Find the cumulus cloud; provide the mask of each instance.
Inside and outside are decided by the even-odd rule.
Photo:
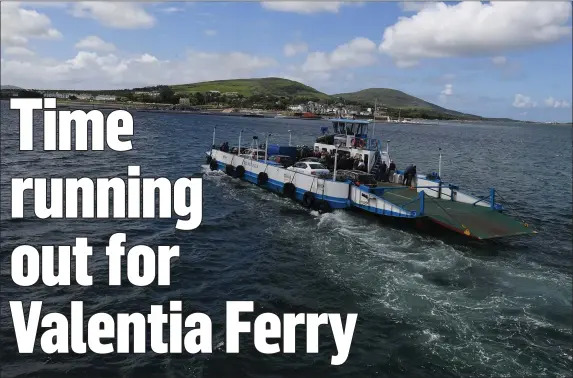
[[[453,95],[453,85],[451,84],[445,84],[444,88],[443,89],[440,93],[439,100],[444,103],[447,102],[448,97]]]
[[[521,94],[516,94],[512,105],[517,108],[529,108],[536,107],[537,103],[531,99],[531,97]]]
[[[429,0],[431,1],[404,1],[399,3],[400,8],[405,12],[417,12],[422,10],[429,6],[433,6],[433,1]]]
[[[164,13],[170,14],[174,13],[183,12],[184,10],[183,8],[175,7],[169,7],[165,8],[162,8],[160,11]]]
[[[287,57],[291,57],[301,53],[304,53],[308,51],[308,46],[307,44],[303,42],[298,42],[300,43],[288,43],[284,46],[283,51],[285,56]]]
[[[261,3],[262,7],[269,10],[302,14],[308,14],[324,12],[333,13],[338,13],[339,9],[344,5],[344,2],[338,1],[289,1],[275,0],[273,1],[262,1]]]
[[[497,56],[492,58],[492,62],[494,65],[501,66],[505,65],[507,62],[507,58],[503,56]]]
[[[544,104],[548,107],[553,108],[569,108],[571,107],[571,103],[565,100],[557,100],[552,97],[550,97],[544,100]]]
[[[571,26],[567,25],[571,12],[571,2],[519,2],[499,1],[490,3],[472,2],[463,2],[453,5],[442,3],[426,6],[413,16],[400,18],[397,23],[385,29],[382,42],[379,47],[380,51],[392,57],[398,66],[405,67],[416,65],[422,58],[438,58],[462,56],[475,56],[492,55],[514,49],[526,48],[554,42],[571,35]]]
[[[27,44],[28,40],[32,38],[55,39],[61,38],[62,34],[56,29],[52,27],[50,18],[43,14],[33,10],[22,8],[26,6],[15,2],[2,2],[0,5],[0,40],[3,47],[10,46],[23,46]]]
[[[132,2],[115,2],[93,1],[87,2],[80,1],[72,4],[71,14],[76,17],[89,18],[96,20],[105,26],[113,28],[124,29],[128,29],[149,28],[155,25],[155,18],[144,9],[144,4]]]
[[[8,55],[19,56],[33,56],[34,52],[24,47],[18,46],[11,46],[4,49],[4,54]]]
[[[84,50],[94,51],[109,52],[113,51],[117,48],[111,43],[106,42],[97,36],[88,36],[78,42],[75,46],[77,49]]]
[[[301,67],[303,72],[326,72],[339,69],[360,67],[372,65],[376,62],[376,44],[372,41],[366,38],[358,37],[347,43],[338,46],[335,50],[330,53],[320,52],[314,52],[309,54],[306,60]]]
[[[150,85],[173,84],[221,79],[247,78],[261,75],[261,70],[276,66],[276,61],[271,58],[252,55],[241,52],[228,52],[214,53],[189,50],[185,59],[174,61],[163,60],[150,54],[135,55],[123,54],[100,54],[96,52],[80,51],[71,59],[60,61],[37,57],[33,59],[1,59],[1,75],[3,80],[22,87],[34,88],[104,89],[136,87]]]

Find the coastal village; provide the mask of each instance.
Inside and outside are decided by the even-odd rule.
[[[48,90],[30,90],[46,97],[56,98],[68,102],[81,102],[87,104],[107,104],[117,107],[132,109],[164,109],[188,111],[197,110],[206,110],[222,113],[242,113],[254,115],[277,114],[277,112],[286,116],[299,116],[305,118],[312,118],[326,116],[369,118],[381,119],[391,121],[383,105],[374,109],[364,105],[348,104],[343,101],[330,103],[323,101],[304,100],[294,104],[281,104],[281,99],[275,99],[270,96],[261,96],[263,101],[246,104],[246,98],[237,92],[223,92],[215,90],[191,93],[187,92],[175,92],[171,95],[178,100],[176,104],[166,104],[162,99],[162,92],[145,90],[137,91],[132,91],[123,96],[112,94],[81,92],[82,93]],[[18,90],[2,89],[3,93],[11,91],[13,96],[18,96]],[[269,99],[274,100],[276,106],[269,107]]]

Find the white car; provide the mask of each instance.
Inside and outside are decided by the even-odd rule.
[[[286,169],[291,170],[296,172],[310,175],[315,175],[319,176],[328,175],[330,172],[325,166],[319,163],[313,162],[299,162]]]

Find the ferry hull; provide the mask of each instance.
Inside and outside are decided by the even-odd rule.
[[[292,196],[298,201],[302,202],[306,192],[311,193],[317,205],[321,200],[327,202],[329,206],[324,209],[344,209],[351,206],[349,199],[349,185],[346,183],[323,179],[317,177],[291,171],[279,166],[267,164],[263,161],[253,160],[217,150],[212,150],[210,153],[211,163],[216,162],[216,169],[227,172],[227,165],[235,169],[241,165],[244,169],[244,174],[241,178],[268,190],[283,194],[285,184],[291,184],[295,186],[295,191]],[[264,172],[268,178],[264,184],[259,183],[259,175]]]

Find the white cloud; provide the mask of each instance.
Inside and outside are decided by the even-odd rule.
[[[339,9],[344,5],[344,2],[338,1],[289,1],[276,0],[272,1],[262,1],[261,4],[265,9],[276,11],[297,13],[302,14],[308,14],[324,12],[334,13],[338,13]]]
[[[298,42],[300,43],[288,43],[284,46],[283,51],[285,56],[287,57],[291,57],[301,53],[304,53],[308,51],[308,46],[307,44],[303,42]]]
[[[417,12],[422,10],[429,6],[433,6],[433,1],[404,1],[399,3],[400,8],[404,11],[407,12]]]
[[[111,43],[106,42],[97,36],[88,36],[78,42],[75,46],[77,49],[84,50],[95,51],[108,52],[115,51],[116,47]]]
[[[492,58],[492,62],[494,65],[501,66],[505,65],[507,62],[507,58],[503,56],[497,56]]]
[[[529,108],[536,107],[537,105],[538,104],[534,101],[528,96],[521,94],[516,94],[512,105],[517,108]]]
[[[571,107],[571,103],[565,100],[557,100],[552,97],[550,97],[546,99],[545,98],[544,102],[547,107],[554,108],[569,108]]]
[[[444,88],[443,89],[440,93],[439,100],[444,103],[447,102],[448,97],[453,95],[453,85],[451,84],[445,84]]]
[[[330,53],[320,52],[314,52],[309,54],[306,60],[301,67],[303,72],[326,72],[339,69],[348,68],[360,67],[372,65],[376,62],[376,44],[372,41],[366,38],[358,37],[347,43],[338,46],[335,50]]]
[[[217,35],[217,31],[215,30],[208,29],[210,30],[205,30],[204,33],[206,36],[215,36]]]
[[[263,70],[277,65],[276,61],[271,58],[251,55],[240,52],[211,53],[196,51],[189,51],[185,59],[174,61],[162,60],[150,54],[137,55],[115,54],[100,55],[95,52],[79,51],[75,57],[62,61],[37,57],[31,60],[11,59],[2,59],[1,66],[2,80],[22,87],[31,88],[105,89],[116,88],[127,88],[163,84],[176,84],[221,79],[247,78],[267,75],[262,75]]]
[[[71,14],[76,17],[91,18],[101,23],[101,24],[112,28],[125,29],[150,28],[155,24],[155,18],[144,10],[144,4],[132,2],[128,3],[95,1],[91,2],[78,2],[73,4]]]
[[[18,46],[11,46],[4,49],[4,53],[7,55],[20,56],[33,56],[34,52],[24,47]]]
[[[3,47],[8,46],[25,46],[30,38],[58,39],[62,37],[61,33],[56,29],[52,28],[51,21],[47,16],[34,10],[26,9],[21,7],[26,5],[13,2],[2,2],[0,5],[0,40]]]
[[[518,2],[502,1],[486,3],[468,1],[452,5],[440,3],[425,7],[413,16],[400,18],[398,22],[385,29],[379,50],[392,57],[398,66],[405,67],[416,65],[422,58],[442,58],[446,57],[491,55],[513,49],[526,48],[558,41],[559,39],[571,36],[571,26],[566,25],[571,13],[571,3],[542,1],[538,2]]]
[[[165,8],[162,8],[160,11],[164,13],[170,14],[174,13],[183,12],[184,10],[183,8],[175,7],[169,7]]]

